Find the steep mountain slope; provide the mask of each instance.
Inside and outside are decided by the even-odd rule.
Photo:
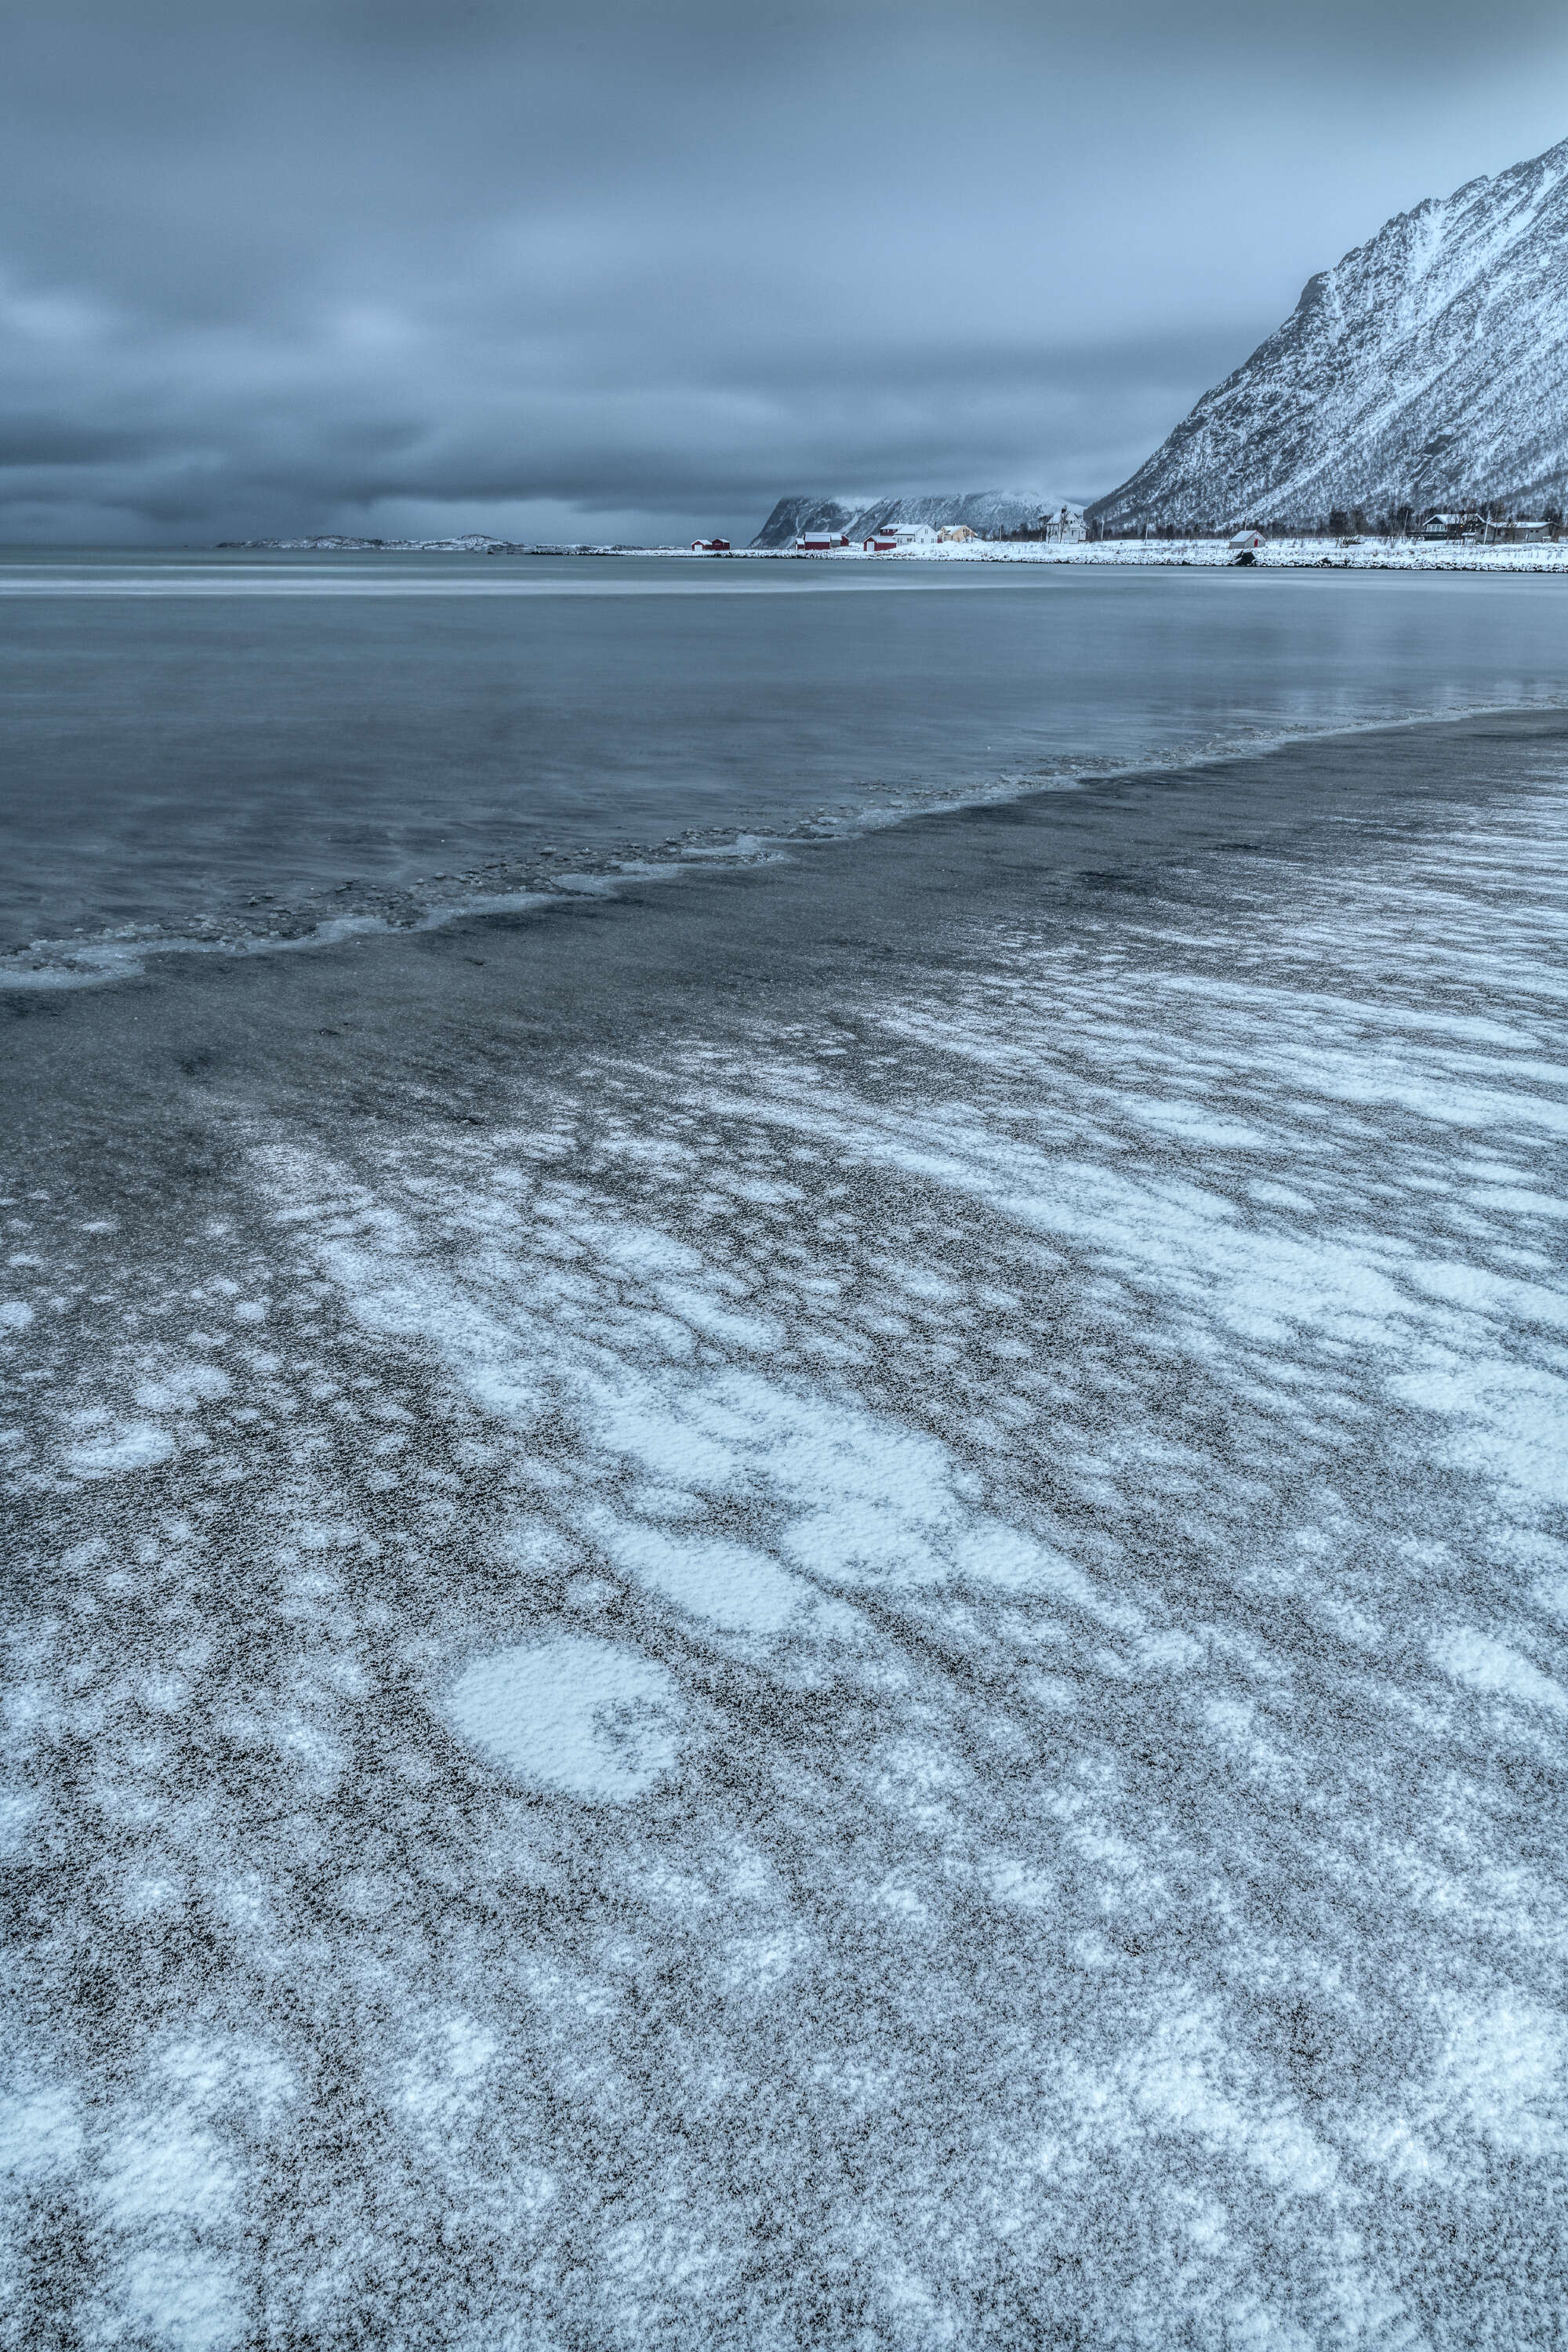
[[[846,530],[853,541],[896,523],[926,523],[939,528],[963,523],[982,533],[1010,530],[1033,525],[1042,511],[1056,512],[1065,501],[1037,490],[993,490],[959,494],[932,494],[886,498],[859,504],[817,496],[800,495],[780,499],[751,545],[760,548],[786,547],[798,533],[810,530]]]
[[[825,495],[801,494],[780,498],[751,545],[760,548],[784,547],[803,532],[814,530],[831,531],[847,530],[857,510],[850,505]]]
[[[1520,511],[1563,500],[1568,488],[1568,139],[1541,156],[1394,217],[1373,238],[1307,283],[1294,312],[1239,369],[1205,395],[1131,479],[1088,510],[1110,528],[1155,521],[1231,526],[1246,521],[1312,522],[1336,506],[1386,509],[1498,499]]]

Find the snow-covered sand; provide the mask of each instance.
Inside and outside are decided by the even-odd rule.
[[[996,905],[963,899],[919,956],[876,946],[879,840],[822,854],[865,862],[858,977],[686,999],[680,1018],[638,1017],[546,1068],[506,1038],[410,1037],[405,1088],[311,1100],[238,1087],[141,1140],[167,1173],[146,1197],[124,1144],[34,1160],[4,1205],[14,1583],[3,1826],[15,1878],[5,2305],[18,2344],[485,2347],[1546,2346],[1559,2328],[1568,2084],[1563,1798],[1568,1728],[1563,1151],[1568,1132],[1568,740],[1509,751],[1506,777],[1363,833],[1351,799],[1335,820]]]

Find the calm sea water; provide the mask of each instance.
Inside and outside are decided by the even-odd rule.
[[[487,861],[524,862],[546,849],[605,856],[696,832],[708,844],[1130,761],[1178,757],[1293,730],[1557,699],[1568,688],[1568,590],[1552,579],[958,567],[389,556],[139,555],[74,551],[0,562],[0,947],[131,924],[222,921],[263,892],[280,908],[342,887],[449,894]]]

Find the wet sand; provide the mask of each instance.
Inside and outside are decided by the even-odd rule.
[[[1542,714],[1319,740],[1254,761],[1039,796],[565,906],[255,961],[173,958],[115,987],[6,1000],[5,1354],[10,1601],[5,1830],[13,1884],[8,2303],[29,2343],[485,2345],[1547,2344],[1557,2323],[1568,2031],[1561,1984],[1568,1549],[1562,1542],[1568,719]]]

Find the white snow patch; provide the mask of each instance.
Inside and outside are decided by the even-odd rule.
[[[226,2216],[233,2196],[234,2179],[213,2136],[195,2123],[183,2107],[165,2113],[142,2116],[127,2115],[121,2120],[107,2150],[101,2193],[107,2210],[121,2226],[178,2218],[209,2225]]]
[[[1515,1650],[1473,1628],[1456,1628],[1434,1642],[1431,1654],[1441,1670],[1485,1695],[1503,1696],[1560,1713],[1568,1710],[1568,1698],[1562,1687]]]
[[[674,1679],[663,1667],[616,1644],[585,1636],[561,1635],[509,1648],[472,1661],[451,1688],[446,1711],[460,1735],[524,1780],[578,1798],[605,1801],[632,1800],[651,1789],[672,1768],[678,1754],[682,1710]]]
[[[1224,2078],[1236,2069],[1224,2042],[1205,2021],[1173,2019],[1144,2060],[1126,2068],[1134,2102],[1151,2119],[1194,2135],[1260,2173],[1271,2185],[1299,2196],[1321,2196],[1333,2188],[1338,2168],[1333,2151],[1322,2146],[1283,2095],[1269,2095],[1261,2084],[1230,2086]]]
[[[24,2094],[0,2096],[0,2173],[26,2180],[39,2179],[53,2170],[76,2165],[83,2139],[75,2094],[61,2085]]]
[[[121,2278],[125,2315],[156,2344],[174,2352],[216,2352],[244,2340],[245,2319],[231,2272],[212,2254],[187,2245],[141,2252],[126,2264]]]
[[[1458,2091],[1479,2136],[1493,2145],[1534,2158],[1568,2152],[1568,2021],[1558,2012],[1505,1995],[1486,2009],[1463,2017],[1450,2032],[1444,2055],[1444,2071]]]
[[[39,1800],[34,1791],[21,1788],[0,1789],[0,1860],[16,1860],[24,1851],[27,1833],[39,1810]]]
[[[821,1601],[810,1584],[760,1551],[739,1543],[695,1537],[675,1538],[651,1528],[626,1527],[614,1537],[612,1547],[620,1567],[689,1613],[724,1630],[770,1635],[814,1619],[813,1630],[841,1633],[853,1625],[852,1614],[841,1604]]]
[[[99,1478],[153,1467],[170,1459],[175,1452],[174,1439],[164,1430],[150,1423],[123,1424],[114,1433],[67,1450],[66,1464],[79,1478]]]
[[[202,1403],[218,1401],[230,1393],[232,1384],[228,1375],[216,1367],[205,1364],[181,1366],[160,1379],[140,1384],[134,1392],[134,1402],[145,1412],[192,1412]]]

